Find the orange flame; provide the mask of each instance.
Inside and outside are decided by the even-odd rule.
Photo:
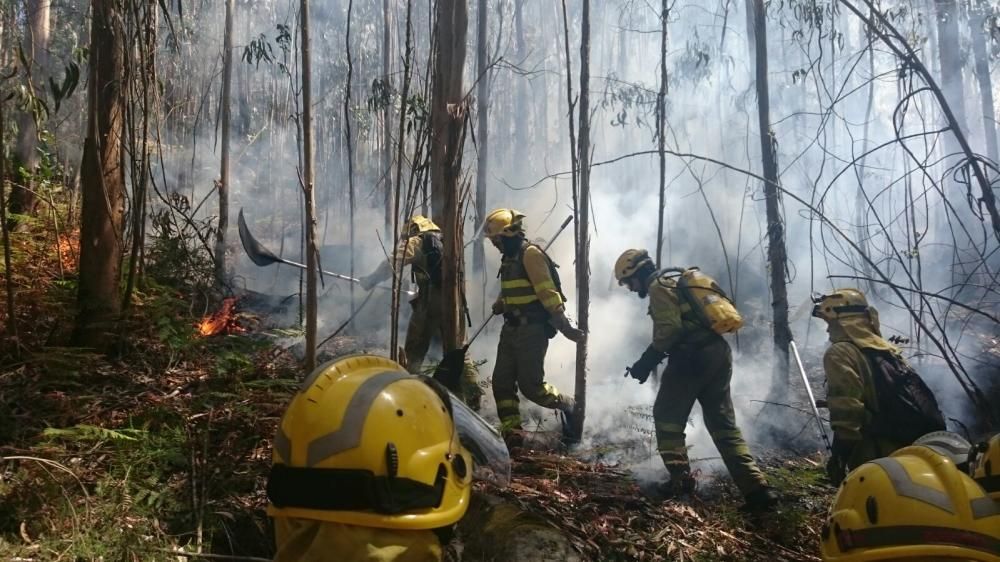
[[[59,256],[63,270],[68,271],[75,271],[77,267],[80,249],[79,229],[59,235],[58,242]]]
[[[201,335],[206,336],[210,336],[222,333],[230,333],[244,331],[236,324],[236,316],[234,313],[234,308],[237,301],[236,297],[231,297],[224,300],[220,309],[216,312],[207,316],[198,323],[197,327]]]

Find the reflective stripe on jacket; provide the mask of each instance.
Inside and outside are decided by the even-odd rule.
[[[501,288],[501,299],[506,313],[536,321],[545,321],[553,313],[563,310],[563,300],[550,274],[548,258],[540,248],[525,241],[518,255],[510,258],[504,257],[500,268]]]

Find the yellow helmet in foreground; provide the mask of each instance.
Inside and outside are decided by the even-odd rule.
[[[620,285],[624,284],[628,278],[632,277],[644,264],[653,264],[646,249],[628,249],[621,254],[614,266],[614,273],[616,278]]]
[[[821,553],[824,561],[913,560],[949,559],[1000,562],[1000,504],[985,495],[982,489],[967,475],[961,472],[950,459],[927,446],[909,446],[890,455],[864,464],[851,472],[841,485],[821,534]]]
[[[486,238],[492,238],[498,236],[513,237],[524,233],[522,220],[527,216],[518,211],[511,209],[501,208],[493,211],[486,217],[485,234]]]
[[[979,451],[973,467],[973,477],[989,496],[1000,503],[1000,433],[978,447]]]
[[[406,236],[414,236],[428,232],[440,232],[440,228],[430,219],[422,215],[414,215],[407,223],[405,233]]]
[[[865,314],[869,314],[869,305],[863,293],[856,289],[851,288],[838,289],[830,294],[817,296],[813,298],[815,305],[812,312],[812,316],[828,321],[834,321],[845,316]]]
[[[400,365],[386,358],[360,355],[343,358],[320,366],[306,379],[283,416],[274,443],[272,471],[267,485],[271,516],[327,521],[361,526],[400,529],[432,529],[456,523],[464,514],[469,504],[473,465],[471,453],[461,445],[446,391],[437,390],[423,378],[408,374]]]

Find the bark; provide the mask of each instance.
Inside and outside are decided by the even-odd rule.
[[[39,161],[36,149],[38,132],[35,118],[29,110],[20,114],[18,121],[18,134],[14,154],[15,167],[13,171],[15,179],[11,194],[10,209],[12,213],[23,214],[34,214],[38,201],[36,196],[31,190],[33,186],[32,178]],[[46,90],[45,73],[48,63],[48,51],[50,24],[50,0],[30,0],[27,5],[23,51],[29,66],[24,71],[26,87],[37,95],[42,96]]]
[[[81,184],[82,196],[78,298],[79,313],[76,322],[73,340],[80,345],[104,350],[112,331],[112,325],[120,311],[120,272],[123,248],[122,235],[125,189],[122,147],[124,124],[123,65],[124,39],[121,28],[115,27],[122,17],[114,0],[92,0],[91,36],[88,87],[88,123],[81,166]]]
[[[590,0],[583,0],[581,22],[579,124],[578,153],[579,171],[579,206],[576,210],[578,221],[576,248],[577,303],[578,326],[584,333],[589,333],[589,281],[590,277],[589,254],[590,165],[590,128],[589,87],[590,35]],[[588,341],[589,336],[585,336],[583,340],[577,343],[576,358],[575,397],[576,407],[573,418],[575,436],[582,436],[586,407],[586,376]]]
[[[468,17],[466,0],[439,0],[436,9],[435,41],[436,45],[431,114],[431,155],[433,212],[443,234],[443,310],[442,325],[444,350],[449,351],[461,347],[464,339],[464,326],[460,319],[463,300],[462,265],[463,260],[462,227],[460,214],[462,145],[465,119],[465,105],[463,101],[463,70],[466,52],[467,21]]]
[[[520,171],[514,176],[519,182],[524,180],[523,171],[529,170],[529,155],[527,148],[532,136],[528,130],[528,116],[531,110],[531,105],[527,98],[527,76],[515,75],[513,107],[512,113],[514,117],[513,154],[513,161],[514,169]],[[523,18],[523,12],[524,0],[514,0],[515,59],[517,65],[524,65],[527,54]]]
[[[987,148],[987,155],[995,163],[1000,163],[1000,154],[995,123],[995,109],[989,63],[989,59],[986,48],[986,18],[988,6],[983,0],[979,0],[973,14],[971,30],[972,43],[975,60],[975,72],[979,86],[982,109],[984,132]]]
[[[666,183],[665,134],[666,121],[665,110],[665,100],[668,86],[667,79],[667,25],[669,9],[667,0],[662,0],[660,17],[661,29],[660,70],[660,86],[656,101],[657,121],[657,133],[659,169],[659,199],[657,211],[658,217],[658,224],[656,254],[656,264],[662,265],[662,251],[664,236],[665,195]]]
[[[306,297],[305,310],[306,319],[305,350],[304,364],[306,372],[311,372],[316,366],[317,317],[317,270],[316,219],[314,185],[313,133],[311,90],[311,62],[309,18],[309,0],[300,0],[300,21],[302,69],[302,114],[303,164],[302,182],[305,210]]]
[[[226,0],[225,7],[225,22],[223,56],[222,96],[221,105],[221,161],[220,180],[218,185],[219,207],[219,220],[216,234],[215,255],[216,279],[220,286],[227,285],[230,277],[228,273],[226,258],[226,237],[228,228],[229,208],[230,174],[230,151],[232,67],[234,0]]]
[[[967,134],[968,129],[964,101],[961,49],[959,43],[958,18],[959,14],[956,0],[935,0],[935,7],[937,15],[937,26],[939,39],[938,48],[941,71],[941,89],[948,104],[963,135]],[[948,136],[949,154],[954,154],[960,151],[953,138]]]
[[[766,20],[763,0],[753,0],[753,35],[755,39],[756,87],[758,106],[758,119],[763,173],[766,214],[768,229],[768,245],[767,252],[770,274],[770,285],[772,296],[773,334],[775,361],[771,392],[771,398],[775,398],[783,393],[787,387],[789,359],[789,344],[792,338],[789,324],[786,279],[787,256],[784,235],[784,228],[780,210],[776,140],[770,126]]]
[[[15,311],[15,289],[13,279],[11,248],[6,211],[6,150],[3,133],[6,125],[4,111],[5,101],[0,96],[0,231],[2,231],[4,258],[4,275],[5,279],[7,316],[6,333],[12,339],[17,338],[17,331]]]
[[[485,270],[485,244],[483,243],[482,226],[486,216],[487,183],[489,156],[488,122],[490,73],[487,67],[488,0],[479,0],[477,12],[477,129],[476,138],[478,150],[477,158],[476,195],[476,215],[477,239],[473,246],[473,273],[482,276],[483,288],[485,292],[486,275]],[[483,302],[484,312],[487,300],[484,296]]]

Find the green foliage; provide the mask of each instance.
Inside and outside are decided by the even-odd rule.
[[[150,218],[151,234],[149,247],[147,253],[146,272],[148,276],[167,286],[205,292],[214,285],[214,262],[205,242],[214,234],[210,224],[183,219],[191,214],[190,202],[182,195],[174,193],[169,197],[170,207],[153,210]]]
[[[79,424],[70,428],[48,428],[43,431],[43,437],[50,438],[57,438],[75,441],[113,441],[118,440],[135,441],[144,436],[146,432],[142,430],[132,429],[122,429],[116,430],[84,424]]]

